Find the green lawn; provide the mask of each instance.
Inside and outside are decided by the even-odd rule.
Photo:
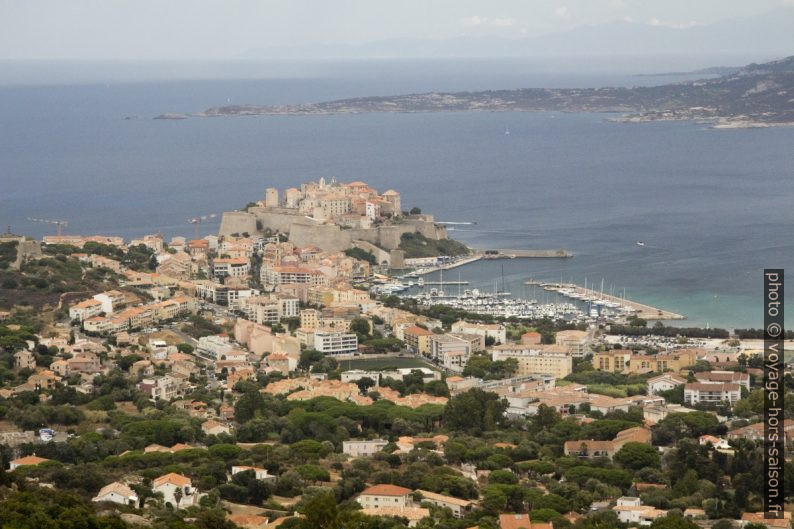
[[[431,365],[415,358],[387,358],[363,359],[351,360],[340,360],[341,367],[345,370],[350,369],[375,370],[381,369],[385,367],[410,368],[411,367],[428,367],[433,368]]]

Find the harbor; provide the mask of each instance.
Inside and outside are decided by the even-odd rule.
[[[576,299],[597,304],[620,309],[637,317],[648,320],[682,320],[687,318],[683,315],[636,302],[625,298],[604,293],[600,291],[580,286],[572,283],[544,283],[540,285],[546,290],[555,292],[572,299]],[[525,284],[539,284],[531,280],[528,280]]]
[[[539,250],[523,249],[500,249],[482,250],[470,249],[471,253],[468,255],[452,259],[436,265],[428,267],[420,267],[415,270],[415,274],[424,275],[443,270],[449,270],[484,259],[490,260],[496,259],[565,259],[573,257],[572,253],[564,249]]]

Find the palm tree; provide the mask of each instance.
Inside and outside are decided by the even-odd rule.
[[[181,500],[183,497],[183,492],[181,486],[174,491],[174,498],[176,502],[176,506],[178,510],[179,508],[179,504]]]

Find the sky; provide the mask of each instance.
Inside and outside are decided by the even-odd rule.
[[[794,5],[793,0],[0,0],[0,60],[205,60],[238,58],[251,50],[323,44],[357,44],[392,39],[446,39],[460,37],[528,37],[563,31],[582,25],[594,25],[617,20],[680,28],[710,24],[721,20],[759,15],[783,5]]]

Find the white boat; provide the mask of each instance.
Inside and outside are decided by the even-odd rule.
[[[424,284],[425,282],[423,277],[419,277],[416,283],[419,287],[424,286]]]
[[[636,244],[639,246],[645,246],[645,242],[641,241],[637,241]]]

